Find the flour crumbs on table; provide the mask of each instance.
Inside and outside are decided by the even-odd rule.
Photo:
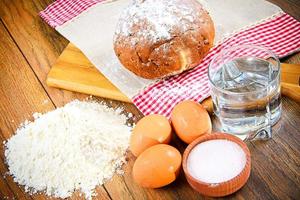
[[[116,173],[123,173],[121,166],[126,162],[125,158],[125,154],[128,147],[131,131],[131,127],[126,125],[128,118],[120,108],[116,109],[110,108],[100,103],[93,101],[83,101],[75,100],[62,107],[44,114],[35,113],[33,122],[25,121],[17,130],[15,134],[5,144],[5,153],[6,161],[9,170],[9,174],[13,176],[14,181],[24,186],[26,191],[33,193],[45,192],[47,195],[62,198],[70,197],[75,190],[77,190],[84,194],[86,199],[90,199],[95,195],[94,190],[96,186],[102,184]]]

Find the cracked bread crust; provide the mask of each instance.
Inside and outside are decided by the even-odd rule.
[[[152,79],[161,78],[181,73],[198,65],[207,54],[213,43],[215,32],[213,22],[208,13],[197,0],[159,0],[145,0],[143,1],[135,1],[131,6],[127,8],[121,16],[118,24],[114,38],[114,50],[122,65],[135,74],[146,79]],[[153,7],[155,3],[160,9]],[[148,12],[143,13],[143,9]],[[168,16],[171,20],[167,20]],[[158,12],[164,12],[163,14]]]

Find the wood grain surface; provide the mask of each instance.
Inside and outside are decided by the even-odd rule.
[[[52,67],[48,75],[46,81],[48,86],[53,87],[59,88],[82,93],[89,94],[102,97],[125,102],[131,102],[131,100],[127,97],[107,79],[104,75],[100,73],[81,51],[77,47],[70,43],[69,43]]]
[[[31,119],[32,113],[49,111],[74,99],[85,99],[87,95],[46,87],[46,77],[49,70],[68,43],[65,39],[52,29],[38,17],[38,12],[50,4],[53,0],[0,0],[0,114],[0,143],[4,141],[13,135],[18,125],[26,119]],[[283,112],[281,120],[275,127],[275,131],[273,140],[252,142],[248,143],[252,156],[252,169],[250,178],[246,185],[238,192],[223,199],[300,199],[300,131],[299,127],[300,121],[300,104],[290,99],[284,97],[282,102],[283,106]],[[211,199],[200,195],[189,187],[182,172],[174,183],[163,188],[154,190],[141,188],[132,181],[131,169],[135,159],[132,154],[128,152],[128,163],[124,167],[126,174],[122,176],[116,176],[102,186],[97,188],[98,196],[94,199],[183,199]],[[0,199],[51,199],[42,194],[38,195],[30,195],[24,192],[24,188],[13,182],[12,177],[7,175],[7,167],[4,161],[3,144],[0,144]],[[300,21],[300,2],[296,0],[271,0]],[[143,116],[132,104],[98,98],[113,107],[123,107],[126,111],[131,112],[135,115],[137,121]],[[282,60],[281,62],[300,63],[300,53]],[[186,146],[174,136],[172,144],[182,152]],[[81,199],[78,194],[74,194],[70,199]]]

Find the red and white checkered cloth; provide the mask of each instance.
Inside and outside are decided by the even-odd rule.
[[[254,26],[235,34],[213,48],[198,67],[183,73],[160,81],[146,88],[133,97],[133,102],[141,111],[145,115],[155,113],[169,116],[172,109],[176,104],[183,100],[190,99],[197,101],[201,101],[205,98],[209,96],[209,92],[207,70],[209,64],[213,57],[223,49],[231,46],[243,44],[252,44],[264,46],[273,51],[280,58],[300,50],[300,22],[299,22],[287,14],[282,12],[275,17],[264,21]],[[104,0],[57,0],[40,13],[40,16],[51,26],[55,28],[74,18],[87,9]]]
[[[54,28],[58,26],[62,25],[66,22],[69,21],[80,14],[84,11],[96,4],[106,0],[56,0],[44,10],[39,13],[39,14],[50,26]]]

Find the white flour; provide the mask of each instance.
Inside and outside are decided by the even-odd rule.
[[[179,30],[183,33],[189,29],[196,29],[195,21],[201,18],[199,12],[195,12],[203,8],[201,5],[195,1],[177,0],[135,0],[129,7],[125,9],[123,13],[121,14],[119,23],[117,26],[116,34],[121,34],[126,36],[130,36],[137,30],[136,24],[140,24],[139,30],[136,32],[136,36],[142,40],[145,40],[154,42],[158,40],[167,40],[171,38],[174,30],[180,28]],[[194,8],[195,5],[198,8]]]
[[[97,185],[103,184],[105,180],[110,179],[116,171],[121,172],[121,166],[125,161],[125,154],[129,144],[131,128],[126,125],[127,117],[121,113],[121,109],[114,110],[96,102],[84,102],[76,100],[60,108],[45,114],[34,114],[34,122],[25,122],[5,144],[5,156],[9,169],[9,173],[14,177],[14,181],[25,186],[25,191],[38,192],[45,191],[47,195],[64,198],[71,196],[75,190],[80,190],[88,200],[94,195],[93,191]]]

